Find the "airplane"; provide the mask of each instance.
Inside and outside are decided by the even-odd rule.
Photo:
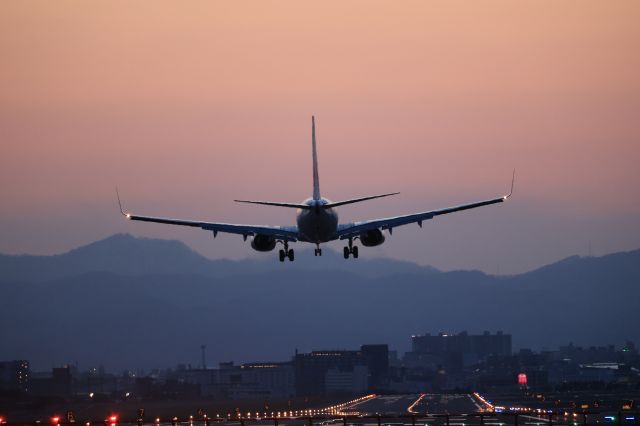
[[[237,202],[297,209],[296,226],[249,225],[199,221],[137,215],[123,211],[117,187],[116,192],[121,214],[130,220],[193,227],[213,232],[214,239],[219,232],[242,235],[245,241],[251,236],[251,247],[260,252],[273,251],[278,243],[283,246],[278,252],[280,262],[294,261],[294,249],[289,247],[289,243],[300,242],[315,244],[314,256],[322,256],[321,244],[336,240],[346,240],[347,244],[343,250],[344,259],[349,259],[350,255],[355,259],[359,257],[358,247],[353,242],[359,239],[363,247],[374,247],[384,243],[385,237],[382,231],[386,231],[391,235],[394,228],[405,225],[415,223],[422,228],[423,222],[438,216],[503,202],[512,195],[515,176],[515,168],[513,172],[510,192],[506,195],[482,201],[445,208],[392,217],[340,224],[335,207],[399,194],[395,192],[362,197],[333,202],[321,196],[318,169],[318,159],[316,147],[315,116],[312,116],[312,152],[313,196],[299,203],[244,200],[233,200]]]

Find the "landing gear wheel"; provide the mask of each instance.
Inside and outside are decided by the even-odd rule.
[[[353,246],[351,250],[354,260],[358,258],[358,248],[357,246]]]
[[[350,254],[350,252],[349,247],[347,247],[345,246],[343,250],[344,259],[348,259]]]
[[[294,250],[292,249],[291,248],[288,252],[287,256],[289,260],[290,261],[294,261]]]
[[[284,262],[285,258],[285,251],[281,249],[279,251],[279,258],[280,262]]]
[[[322,249],[318,248],[317,250],[318,252],[318,256],[322,256]]]

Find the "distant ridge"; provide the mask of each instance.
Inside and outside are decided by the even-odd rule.
[[[0,281],[22,281],[37,282],[69,277],[89,272],[108,272],[121,275],[193,274],[211,277],[218,277],[250,271],[254,273],[283,269],[286,265],[281,265],[273,255],[260,259],[226,260],[222,259],[208,259],[177,240],[152,239],[133,236],[129,234],[116,234],[109,237],[58,255],[46,256],[0,254]],[[324,269],[328,267],[347,270],[368,276],[397,272],[438,272],[435,268],[389,259],[362,259],[347,264],[331,250],[326,250],[324,256],[320,259],[304,255],[309,253],[302,250],[294,264],[287,264],[286,269]]]
[[[495,277],[476,271],[442,272],[408,263],[385,259],[360,259],[347,262],[329,249],[321,259],[302,255],[292,264],[281,264],[269,256],[262,260],[209,260],[177,241],[145,239],[119,234],[57,256],[0,256],[0,359],[29,359],[37,369],[78,360],[82,366],[105,364],[109,368],[167,367],[179,362],[198,363],[200,344],[207,344],[212,360],[259,361],[288,360],[296,347],[300,350],[354,348],[363,343],[386,343],[401,351],[408,350],[411,333],[499,330],[512,334],[515,347],[551,348],[571,341],[579,345],[623,344],[627,338],[640,344],[640,250],[597,257],[571,257],[524,274]]]

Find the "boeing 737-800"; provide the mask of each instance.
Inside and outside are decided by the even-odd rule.
[[[358,248],[353,242],[359,240],[364,247],[378,246],[385,241],[384,230],[391,234],[394,227],[415,223],[422,227],[423,222],[437,216],[503,202],[509,198],[513,191],[513,177],[509,194],[500,197],[442,209],[421,212],[400,216],[340,224],[335,208],[344,205],[398,194],[397,192],[333,202],[321,196],[319,180],[315,130],[315,118],[312,116],[312,146],[313,196],[301,203],[294,203],[263,201],[233,200],[237,202],[292,208],[297,209],[296,226],[278,226],[234,224],[144,216],[124,212],[118,194],[118,200],[121,213],[130,220],[194,227],[213,232],[214,238],[220,232],[242,235],[245,240],[251,236],[251,247],[258,251],[265,252],[274,250],[277,244],[282,244],[283,248],[279,250],[279,259],[282,263],[285,259],[294,260],[294,250],[288,245],[297,241],[315,244],[315,256],[323,255],[319,244],[337,240],[346,240],[347,244],[344,248],[344,258],[358,258]]]

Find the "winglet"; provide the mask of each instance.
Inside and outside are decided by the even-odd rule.
[[[130,219],[131,215],[129,213],[125,213],[123,210],[123,209],[119,195],[118,189],[116,185],[116,193],[119,206],[121,214],[127,218],[128,219]]]
[[[503,200],[507,200],[512,195],[514,186],[515,178],[515,168],[514,168],[512,176],[512,181],[510,190],[509,194],[505,195],[503,198]]]

